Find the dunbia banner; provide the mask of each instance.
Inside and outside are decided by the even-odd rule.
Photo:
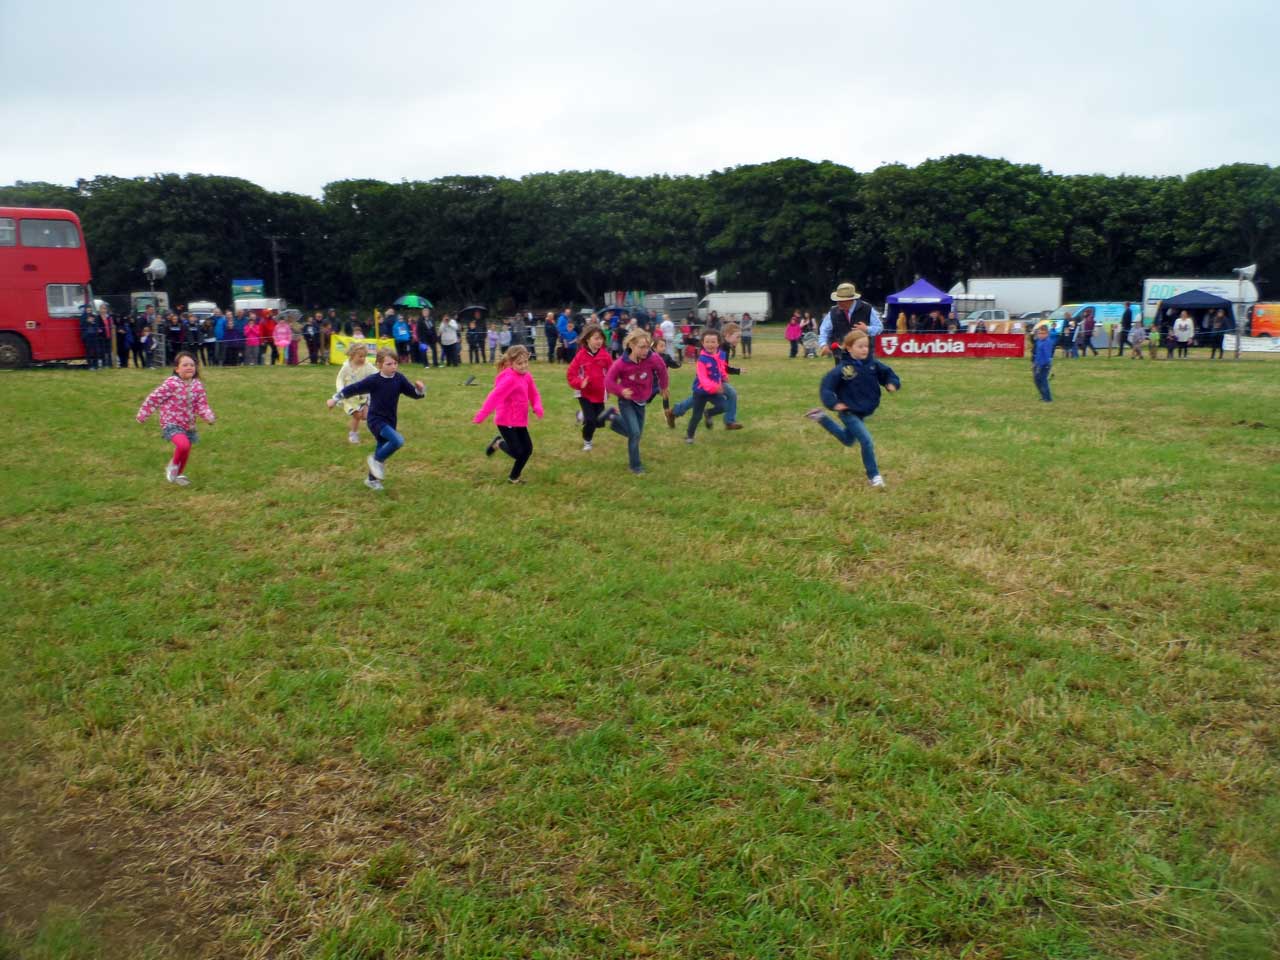
[[[886,333],[875,338],[875,350],[877,355],[883,358],[976,357],[981,358],[1002,357],[1015,358],[1025,356],[1026,338],[1023,334],[918,334]]]

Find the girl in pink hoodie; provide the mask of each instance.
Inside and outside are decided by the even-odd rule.
[[[508,481],[514,484],[524,482],[520,474],[533,453],[533,447],[528,428],[528,416],[530,408],[540,420],[544,415],[540,396],[533,378],[529,371],[529,352],[525,346],[517,345],[508,348],[498,362],[494,386],[473,419],[476,424],[482,423],[493,413],[499,433],[485,448],[485,456],[492,456],[499,448],[514,459]]]
[[[288,365],[289,350],[293,333],[292,327],[288,320],[282,318],[277,320],[276,326],[272,334],[273,339],[281,358],[281,366]]]

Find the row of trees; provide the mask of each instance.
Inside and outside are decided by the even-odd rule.
[[[1280,262],[1280,167],[1239,163],[1181,177],[1065,176],[997,159],[959,154],[909,167],[890,164],[864,174],[836,163],[785,159],[694,176],[628,177],[606,171],[570,171],[505,178],[455,175],[426,182],[339,181],[326,186],[322,198],[271,192],[242,179],[199,175],[126,178],[102,176],[70,186],[23,182],[0,188],[0,205],[64,206],[80,214],[88,236],[97,291],[113,293],[140,287],[142,265],[159,255],[171,266],[167,286],[175,303],[203,297],[225,302],[233,275],[273,278],[272,236],[277,238],[281,295],[301,305],[384,305],[410,289],[443,304],[549,305],[593,302],[604,289],[696,290],[699,274],[717,268],[722,289],[770,289],[779,308],[822,304],[838,279],[852,279],[877,299],[923,275],[944,288],[969,276],[1062,275],[1069,299],[1136,298],[1144,276],[1225,275],[1236,265]]]

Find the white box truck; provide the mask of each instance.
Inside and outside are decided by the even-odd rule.
[[[991,307],[1003,309],[1014,315],[1030,312],[1055,310],[1062,305],[1062,277],[1022,277],[1018,278],[973,278],[957,284],[948,292],[954,297],[981,295],[992,296],[996,299]]]
[[[1222,297],[1233,304],[1236,321],[1243,323],[1249,308],[1258,302],[1258,290],[1252,281],[1236,278],[1151,278],[1143,281],[1142,317],[1148,325],[1156,319],[1155,312],[1160,303],[1187,291],[1199,290]]]
[[[721,320],[739,320],[743,313],[750,313],[753,319],[758,323],[771,319],[771,297],[768,292],[757,291],[753,292],[723,292],[708,294],[697,304],[697,318],[700,323],[705,323],[711,311],[716,311]]]

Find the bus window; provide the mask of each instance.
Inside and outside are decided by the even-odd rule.
[[[16,221],[11,218],[0,218],[0,246],[16,246]]]
[[[79,232],[74,224],[66,221],[37,219],[22,219],[20,223],[21,245],[28,247],[57,248],[78,248],[80,244]]]
[[[50,284],[46,286],[48,312],[50,316],[77,316],[82,305],[87,302],[85,286],[76,284]]]

